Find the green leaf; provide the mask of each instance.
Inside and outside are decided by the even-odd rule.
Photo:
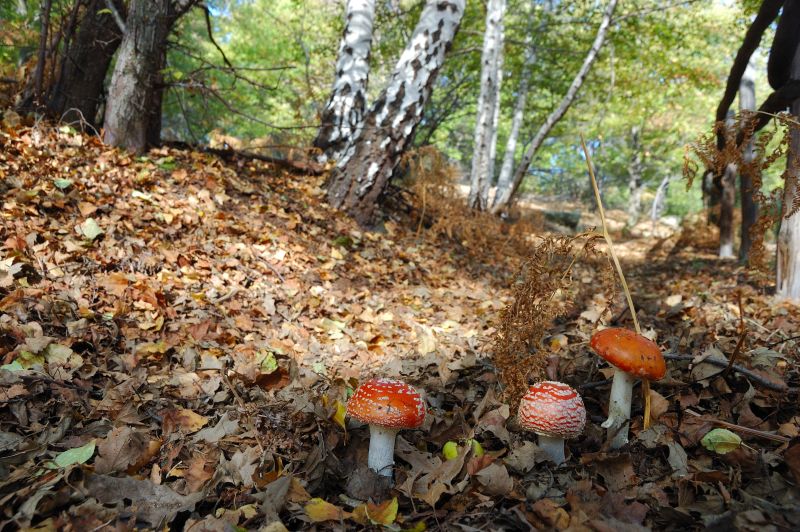
[[[5,370],[13,372],[20,371],[25,369],[22,365],[18,360],[15,360],[11,362],[11,363],[0,366],[0,370]]]
[[[269,374],[272,373],[278,369],[278,364],[273,353],[268,351],[261,351],[259,355],[260,362],[259,360],[260,371],[265,374]]]
[[[701,443],[708,450],[721,454],[725,454],[739,448],[742,444],[742,439],[736,434],[724,428],[717,428],[710,431],[702,438]]]
[[[94,218],[88,218],[80,227],[82,233],[88,240],[93,241],[103,233],[102,229]]]
[[[73,181],[69,179],[62,178],[58,178],[53,180],[54,185],[60,190],[64,190],[70,187],[73,183]]]
[[[106,8],[98,10],[96,14],[100,15],[103,14],[112,14],[112,11],[110,10],[111,9]]]
[[[90,442],[83,446],[67,450],[61,453],[55,457],[54,462],[57,467],[64,468],[72,465],[85,463],[92,457],[95,451],[96,441],[92,439]]]

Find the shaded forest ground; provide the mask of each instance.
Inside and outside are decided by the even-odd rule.
[[[569,444],[571,459],[558,470],[542,460],[531,435],[518,431],[511,408],[500,400],[496,373],[486,356],[501,310],[509,303],[524,241],[510,228],[494,249],[457,233],[458,219],[429,229],[418,222],[421,198],[397,193],[393,217],[382,232],[365,232],[323,203],[322,177],[296,176],[262,162],[220,159],[201,153],[161,149],[139,159],[105,147],[95,139],[43,126],[5,128],[0,135],[0,192],[3,246],[0,267],[0,468],[0,529],[82,530],[131,529],[136,526],[193,530],[353,528],[383,524],[399,530],[527,530],[531,527],[582,530],[688,529],[790,530],[800,528],[800,431],[798,353],[800,322],[797,306],[773,301],[769,279],[713,258],[713,243],[704,230],[687,229],[667,239],[621,243],[631,259],[626,265],[642,323],[671,357],[666,380],[653,384],[654,427],[642,432],[640,399],[636,397],[630,449],[608,453],[601,428],[611,376],[586,343],[600,320],[629,324],[620,296],[609,302],[596,290],[597,275],[590,267],[575,269],[576,299],[562,296],[563,316],[550,323],[539,354],[548,356],[548,374],[580,388],[591,417],[584,436]],[[423,428],[399,436],[395,489],[364,506],[359,499],[378,488],[358,465],[366,462],[367,431],[343,419],[343,404],[359,379],[378,375],[404,378],[426,392],[430,413]],[[719,421],[733,424],[746,443],[724,454],[705,448],[699,440]],[[478,439],[487,453],[479,458],[464,444],[454,461],[441,458],[444,442]],[[726,374],[723,366],[734,352],[738,368]]]

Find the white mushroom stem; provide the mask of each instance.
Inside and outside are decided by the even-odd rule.
[[[390,477],[392,477],[394,460],[393,459],[395,442],[396,436],[399,430],[372,424],[370,426],[370,441],[368,459],[368,463],[369,467],[380,475]]]
[[[565,461],[564,442],[563,438],[546,435],[542,434],[538,434],[538,447],[542,450],[549,460],[553,462],[557,465],[559,465]]]
[[[624,371],[617,369],[614,374],[611,391],[609,406],[609,415],[607,419],[601,426],[607,429],[610,439],[610,449],[618,449],[623,446],[628,442],[628,436],[631,407],[632,391],[636,378]]]

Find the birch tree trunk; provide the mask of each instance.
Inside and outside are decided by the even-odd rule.
[[[629,176],[629,198],[627,211],[628,217],[627,225],[631,227],[635,226],[639,219],[641,212],[641,199],[643,174],[641,154],[640,131],[639,125],[631,127],[631,135],[632,157],[628,168]]]
[[[504,155],[498,178],[497,191],[507,189],[511,184],[514,163],[520,130],[523,120],[532,67],[536,57],[529,37],[525,42],[529,47],[526,54],[526,58],[524,63],[512,118],[512,124],[506,144]],[[496,194],[493,203],[493,208],[498,202],[498,194]]]
[[[113,56],[120,44],[122,33],[108,9],[104,0],[90,0],[83,13],[74,41],[66,52],[58,80],[51,92],[47,105],[49,114],[68,123],[87,124],[92,127],[96,127],[97,111],[103,96],[104,81]],[[124,13],[124,5],[119,0],[114,4],[118,11]]]
[[[736,189],[735,185],[737,170],[736,164],[728,164],[720,181],[721,187],[719,225],[719,258],[734,258],[734,239],[733,216],[735,208],[735,201]]]
[[[776,293],[777,297],[800,301],[800,212],[795,212],[787,218],[785,217],[792,212],[794,204],[800,204],[800,132],[797,128],[793,128],[787,158],[787,171],[784,185],[783,208],[784,217],[781,222],[777,245],[777,274]],[[795,80],[800,79],[800,46],[798,46],[795,53],[790,72],[790,78]],[[796,120],[800,115],[800,99],[794,101],[791,107],[791,113]]]
[[[370,108],[331,175],[327,188],[327,196],[330,204],[347,212],[363,225],[371,224],[376,205],[402,155],[412,141],[415,130],[421,119],[425,104],[429,100],[435,80],[455,36],[464,12],[465,0],[427,0],[411,39],[404,50],[386,87]]]
[[[539,129],[530,144],[516,170],[509,186],[503,189],[498,188],[492,212],[497,213],[509,206],[518,190],[536,153],[551,130],[566,113],[576,98],[578,93],[594,63],[604,42],[617,4],[617,0],[609,0],[592,46],[586,56],[582,65],[558,106],[553,110]]]
[[[717,188],[719,192],[719,216],[718,220],[719,232],[719,258],[730,258],[734,257],[733,249],[734,243],[734,239],[733,216],[735,208],[735,201],[736,189],[735,185],[737,170],[736,164],[728,164],[719,179]],[[731,129],[734,124],[734,116],[733,111],[730,111],[726,123],[726,128]]]
[[[670,176],[666,175],[662,180],[657,189],[651,208],[651,220],[655,223],[659,218],[663,210],[670,182]]]
[[[320,162],[339,159],[348,142],[362,120],[366,106],[370,56],[375,12],[375,0],[348,0],[345,13],[345,26],[339,49],[335,76],[331,96],[321,116],[321,127],[313,144],[322,151],[319,158]]]
[[[742,222],[741,220],[739,257],[740,261],[747,263],[752,242],[750,230],[757,220],[758,210],[754,197],[752,178],[749,172],[748,164],[754,160],[754,147],[753,139],[744,146],[743,160],[744,164],[740,170],[740,193]],[[748,65],[740,83],[739,98],[740,111],[755,111],[756,107],[754,72],[752,65]]]
[[[481,62],[480,92],[478,100],[474,142],[474,152],[472,162],[470,180],[471,185],[468,200],[469,207],[482,210],[488,206],[488,193],[493,178],[494,162],[494,151],[496,151],[497,121],[499,114],[503,33],[503,20],[506,4],[505,0],[489,0],[487,4],[486,24]]]
[[[110,85],[104,125],[104,142],[113,146],[122,147],[141,154],[156,135],[153,124],[160,124],[162,80],[161,71],[165,65],[167,38],[177,16],[170,0],[131,0],[126,23],[126,31],[121,43]]]

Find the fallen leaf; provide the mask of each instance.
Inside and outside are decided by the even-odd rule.
[[[189,409],[177,408],[179,409],[169,409],[161,412],[163,420],[161,425],[165,435],[173,433],[176,429],[180,429],[184,433],[191,434],[199,430],[208,423],[208,418],[200,415]]]
[[[350,517],[351,514],[336,506],[327,502],[320,498],[312,498],[304,507],[305,512],[313,522],[336,521],[341,521]]]
[[[701,443],[708,450],[721,454],[726,454],[739,448],[742,444],[742,439],[736,434],[727,429],[721,428],[715,428],[710,431],[702,438]]]
[[[70,449],[62,452],[57,455],[54,460],[55,467],[65,468],[73,465],[86,463],[94,454],[96,446],[96,440],[91,440],[90,442],[80,447]]]
[[[475,476],[483,487],[481,491],[487,495],[494,496],[503,496],[508,494],[513,488],[513,481],[509,475],[505,466],[495,462],[490,464],[477,472]]]

